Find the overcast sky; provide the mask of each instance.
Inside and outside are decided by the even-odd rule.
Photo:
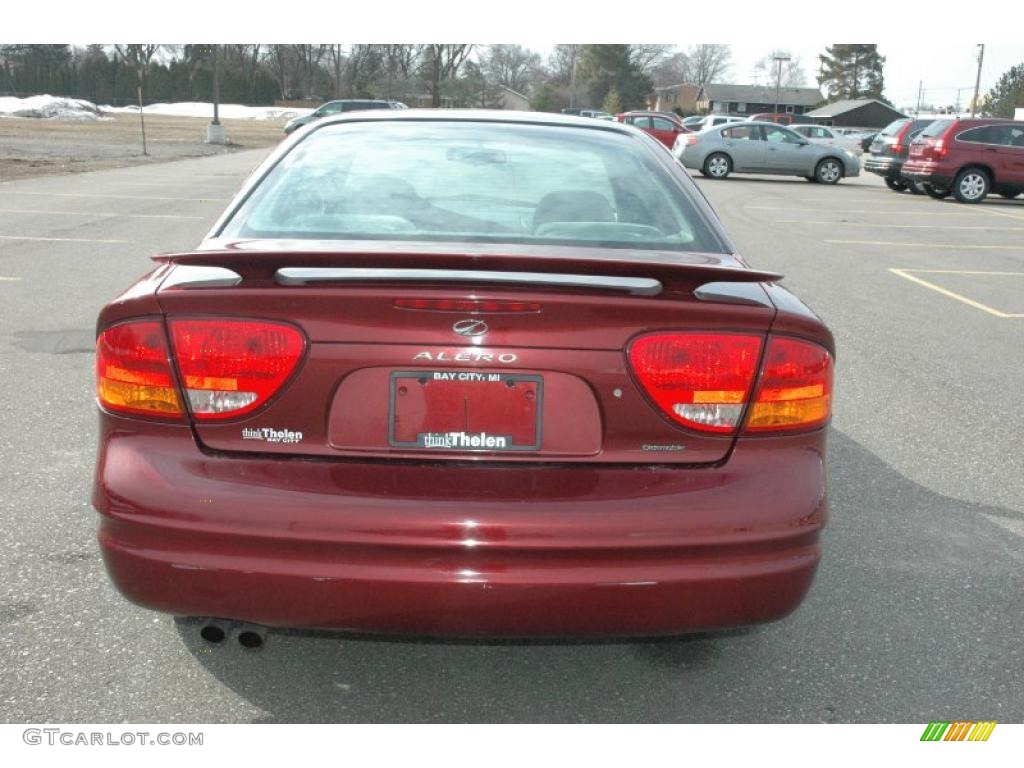
[[[923,103],[938,106],[955,105],[957,97],[957,88],[963,89],[960,95],[961,106],[968,105],[976,75],[978,47],[973,44],[946,44],[939,47],[933,46],[886,45],[879,43],[879,51],[885,58],[885,96],[898,107],[915,106],[919,83],[923,81]],[[985,49],[981,85],[982,92],[993,86],[1001,75],[1014,65],[1024,64],[1024,45],[988,44]],[[757,61],[769,52],[753,44],[746,43],[731,45],[733,61],[731,80],[738,84],[754,83],[754,67]],[[828,43],[817,45],[788,45],[781,41],[776,47],[787,48],[800,59],[811,86],[816,85],[819,54],[824,52]]]

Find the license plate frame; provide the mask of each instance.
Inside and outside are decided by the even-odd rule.
[[[539,451],[543,442],[543,417],[544,383],[543,376],[539,374],[516,373],[501,371],[479,371],[428,369],[392,370],[389,380],[388,442],[390,447],[423,452],[482,453],[519,453]],[[442,385],[453,382],[461,385],[470,384],[503,384],[524,382],[533,385],[533,442],[529,444],[512,442],[512,436],[485,433],[474,434],[456,429],[445,432],[419,432],[415,441],[399,440],[396,431],[400,382],[405,379],[415,379],[422,385]],[[478,437],[481,445],[454,444],[455,441],[467,440],[471,442]],[[483,376],[483,379],[459,378],[461,376]],[[467,437],[452,439],[452,435],[463,435]],[[500,438],[505,438],[506,442],[499,446]],[[427,435],[438,436],[428,440]]]

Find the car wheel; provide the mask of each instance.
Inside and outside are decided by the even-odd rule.
[[[833,185],[837,183],[843,176],[843,167],[839,160],[832,158],[826,158],[818,163],[815,172],[815,178],[821,183]]]
[[[1018,192],[999,192],[1000,196],[1006,199],[1014,199],[1022,193]]]
[[[987,195],[991,186],[991,182],[987,173],[979,168],[965,168],[958,173],[953,183],[952,192],[958,201],[965,203],[980,203]]]
[[[921,195],[925,194],[924,185],[920,182],[909,182],[907,189],[911,194],[916,195]]]
[[[941,200],[949,197],[952,191],[948,189],[936,188],[928,184],[922,184],[923,192],[932,198]]]
[[[723,179],[727,177],[732,170],[732,163],[729,157],[722,153],[714,153],[705,160],[704,167],[704,174],[715,179]]]
[[[885,178],[884,181],[887,187],[892,191],[901,192],[905,191],[907,188],[907,184],[897,179]]]

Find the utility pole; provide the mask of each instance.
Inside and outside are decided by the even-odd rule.
[[[783,62],[787,62],[791,60],[791,57],[782,55],[773,55],[773,59],[777,64],[777,79],[776,90],[775,107],[774,111],[777,115],[779,109],[779,105],[781,85],[781,70]]]
[[[977,71],[976,80],[974,88],[974,94],[971,105],[970,116],[975,117],[976,108],[979,96],[980,82],[984,53],[985,44],[979,44],[978,64]]]
[[[915,117],[919,116],[920,112],[923,92],[923,80],[919,82],[919,88],[915,111]]]

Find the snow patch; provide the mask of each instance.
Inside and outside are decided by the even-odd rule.
[[[308,114],[314,110],[307,108],[254,107],[237,104],[220,104],[219,109],[219,117],[226,119],[255,120],[284,120]],[[145,114],[213,118],[213,104],[209,102],[179,102],[177,103],[161,103],[145,106]],[[116,107],[102,106],[102,112],[117,112],[137,114],[140,109],[136,106]]]
[[[46,119],[80,120],[89,121],[103,119],[101,110],[91,102],[84,100],[46,95],[40,95],[24,98],[0,97],[0,117],[16,117]]]
[[[113,107],[108,105],[99,106],[85,100],[45,95],[24,98],[0,97],[0,117],[16,117],[46,119],[81,120],[95,120],[108,119],[104,115],[116,113],[138,114],[138,106]],[[226,119],[283,121],[308,114],[314,110],[307,108],[254,107],[237,104],[220,104],[219,117]],[[155,103],[145,107],[145,114],[190,117],[213,118],[213,102]]]

